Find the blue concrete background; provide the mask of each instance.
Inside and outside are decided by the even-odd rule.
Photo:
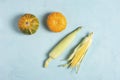
[[[0,0],[0,80],[120,80],[120,42],[119,44],[120,38],[120,30],[119,32],[120,26],[120,0],[53,0]],[[75,47],[75,45],[79,42],[81,38],[91,31],[95,32],[94,33],[93,42],[86,55],[82,63],[81,64],[80,69],[78,74],[76,74],[74,70],[63,68],[57,66],[59,65],[64,63],[65,62],[60,60],[64,59],[69,53],[70,55],[70,50]],[[67,50],[58,58],[50,63],[49,67],[46,69],[42,67],[44,61],[47,57],[48,53],[55,44],[67,34],[79,26],[83,26],[83,28],[75,40]],[[18,29],[17,24],[19,17],[26,13],[31,13],[35,15],[39,18],[40,22],[40,26],[38,31],[33,35],[25,35],[21,33]],[[57,11],[61,12],[66,16],[68,24],[66,29],[63,32],[57,33],[50,32],[46,27],[45,24],[46,16],[51,12],[55,12],[53,11]]]

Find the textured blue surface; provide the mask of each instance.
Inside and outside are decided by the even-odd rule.
[[[119,32],[120,26],[120,0],[53,0],[0,0],[0,55],[0,80],[89,80],[120,80],[120,43],[119,45],[120,37],[120,30]],[[66,55],[70,54],[70,50],[79,42],[81,38],[91,31],[93,31],[94,32],[93,43],[89,49],[81,65],[79,73],[77,74],[69,69],[58,67],[57,66],[64,63],[65,62],[61,61]],[[67,34],[80,25],[84,27],[83,28],[75,40],[67,50],[57,59],[51,62],[48,68],[46,69],[42,67],[44,61],[47,57],[48,53],[55,44]],[[31,13],[37,16],[41,22],[39,30],[35,34],[30,36],[22,34],[18,29],[17,26],[17,21],[20,16],[24,14],[25,13]],[[68,22],[68,26],[67,27],[63,32],[59,33],[54,33],[47,30],[45,25],[45,21],[47,14],[54,11],[58,11],[63,13],[66,17]]]

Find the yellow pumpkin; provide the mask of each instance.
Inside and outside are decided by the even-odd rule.
[[[37,30],[39,26],[39,21],[37,17],[32,14],[25,14],[22,16],[21,17],[18,22],[18,26],[21,31],[26,34],[30,34],[28,35],[34,34]]]

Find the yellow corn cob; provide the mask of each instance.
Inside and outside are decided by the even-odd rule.
[[[62,54],[64,50],[68,47],[75,38],[78,32],[80,31],[81,27],[78,27],[77,29],[73,31],[69,34],[62,40],[58,43],[58,45],[54,47],[54,49],[50,52],[49,57],[45,62],[44,67],[47,67],[50,61],[56,58]]]
[[[67,58],[68,63],[62,66],[66,66],[72,68],[76,68],[76,72],[78,72],[80,64],[88,49],[92,41],[93,32],[91,32],[88,36],[83,39],[82,42],[80,42],[78,46],[75,48],[74,52],[70,55],[68,59]]]

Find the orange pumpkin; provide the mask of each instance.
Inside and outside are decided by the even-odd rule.
[[[59,32],[63,31],[66,27],[67,25],[67,21],[65,17],[62,13],[58,12],[54,12],[49,15],[48,16],[47,21],[47,25],[50,30],[54,32]]]
[[[23,32],[23,33],[28,34],[30,35],[35,33],[37,30],[39,26],[39,21],[36,16],[35,16],[32,14],[25,14],[22,16],[21,17],[18,22],[19,29]]]

